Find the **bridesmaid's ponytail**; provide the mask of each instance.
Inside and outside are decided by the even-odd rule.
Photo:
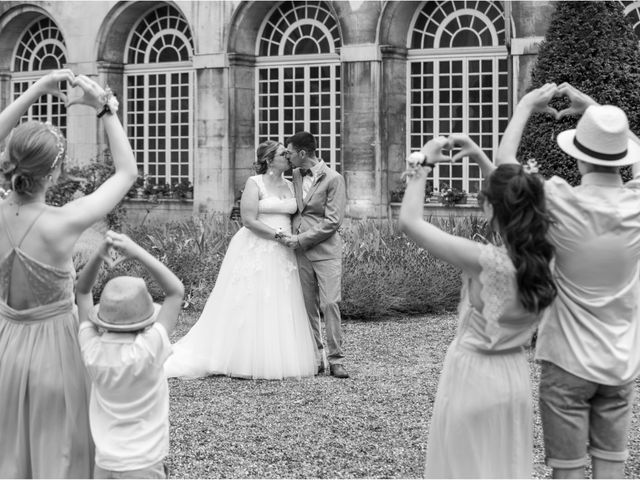
[[[549,306],[557,294],[557,290],[551,274],[550,263],[554,255],[554,246],[545,238],[552,222],[545,208],[544,186],[542,180],[537,174],[526,173],[521,164],[503,164],[494,170],[488,179],[482,193],[493,207],[494,215],[493,219],[500,232],[515,267],[520,301],[528,311],[537,313]]]

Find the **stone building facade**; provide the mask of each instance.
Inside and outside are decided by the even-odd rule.
[[[181,212],[229,212],[252,169],[256,144],[266,139],[282,140],[303,128],[317,135],[321,157],[346,177],[349,217],[389,217],[391,191],[396,187],[407,154],[433,136],[458,131],[469,133],[492,157],[510,114],[511,107],[527,86],[528,76],[553,11],[553,2],[464,0],[452,1],[306,1],[125,1],[0,1],[0,104],[2,108],[46,70],[64,67],[92,77],[116,90],[121,103],[120,114],[137,157],[141,171],[150,182],[174,184],[184,178],[194,183],[194,201],[182,205]],[[98,156],[106,144],[96,113],[83,106],[65,107],[53,98],[43,97],[27,117],[51,121],[66,130],[71,160],[83,162]],[[473,194],[482,183],[478,168],[466,163],[441,166],[435,171],[434,186],[449,185]],[[625,1],[628,15],[637,17],[637,4]]]

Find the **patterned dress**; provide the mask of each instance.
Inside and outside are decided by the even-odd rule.
[[[463,286],[459,311],[459,324],[457,334],[447,352],[437,391],[428,439],[425,477],[432,478],[530,478],[532,474],[533,452],[533,403],[528,364],[525,348],[529,343],[540,316],[526,312],[518,300],[515,269],[505,249],[489,245],[482,245],[480,257],[481,269],[480,282],[472,292],[469,279],[463,276]],[[481,311],[471,305],[472,296],[476,305],[483,304]]]

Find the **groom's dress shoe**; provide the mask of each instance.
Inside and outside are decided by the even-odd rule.
[[[317,369],[316,375],[323,375],[325,372],[325,368],[323,364],[322,364],[318,366]]]
[[[349,375],[346,370],[344,366],[339,364],[334,364],[336,365],[330,365],[329,370],[330,368],[330,374],[335,377],[338,378],[349,378]]]

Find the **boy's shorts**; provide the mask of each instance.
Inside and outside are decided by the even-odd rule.
[[[94,468],[94,479],[165,479],[169,478],[168,467],[161,461],[151,466],[143,469],[123,471],[114,471],[103,469],[96,464]]]
[[[632,414],[634,395],[634,381],[618,386],[601,385],[578,377],[549,362],[542,361],[540,381],[540,407],[545,447],[545,460],[548,467],[569,469],[584,467],[587,463],[587,443],[589,444],[588,453],[597,458],[615,462],[624,462],[628,456],[627,444]]]

